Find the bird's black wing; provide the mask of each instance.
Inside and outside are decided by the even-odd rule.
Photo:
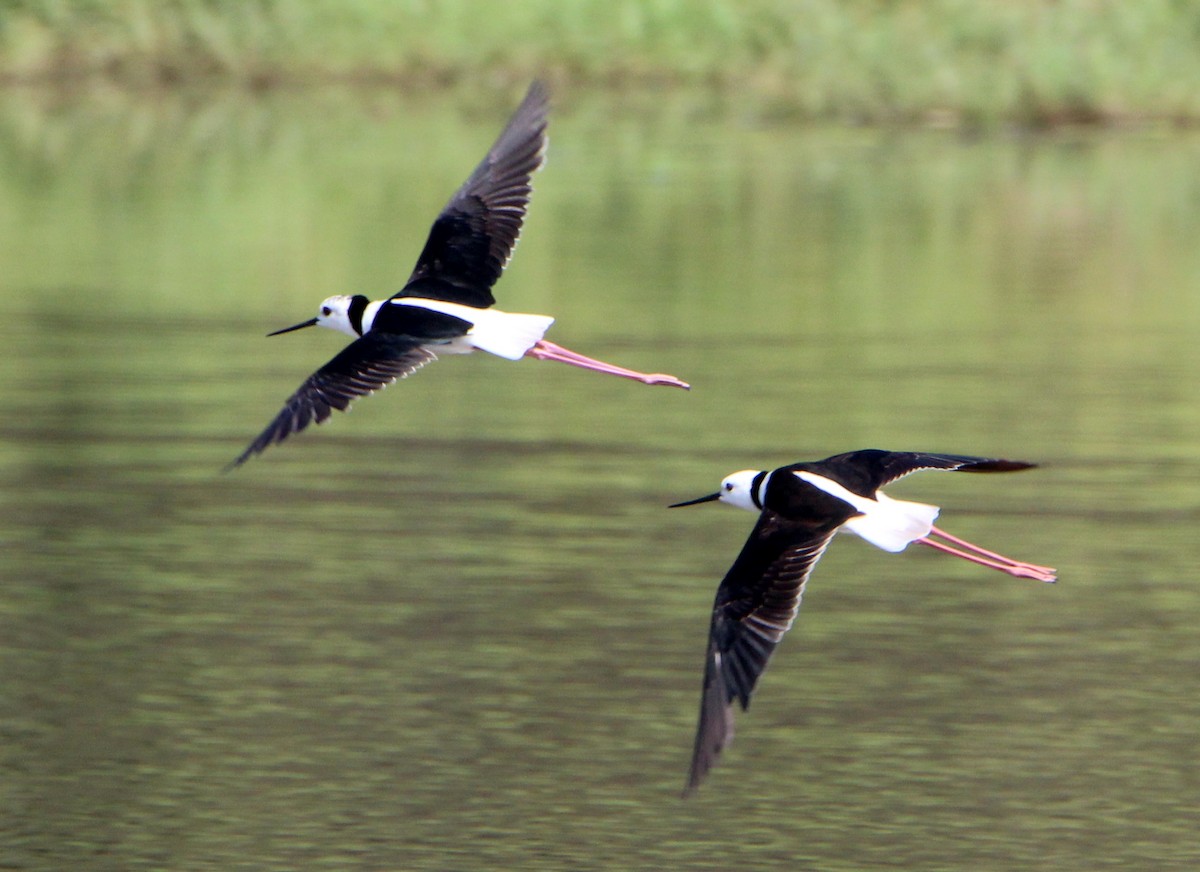
[[[530,177],[543,163],[546,140],[548,97],[543,84],[535,81],[484,159],[438,215],[413,272],[405,287],[392,298],[410,296],[438,299],[479,308],[487,308],[496,302],[490,290],[504,270],[520,233],[532,189]]]
[[[848,489],[863,495],[870,495],[887,484],[917,471],[930,470],[958,471],[978,473],[1008,472],[1034,468],[1036,464],[1020,461],[959,455],[916,452],[898,452],[873,449],[867,449],[834,456],[815,464],[796,464],[795,468],[824,467],[826,472],[837,472],[837,477]]]
[[[413,372],[436,358],[434,353],[421,346],[422,338],[369,332],[348,345],[339,354],[310,376],[286,402],[281,412],[228,468],[239,466],[254,455],[315,423],[320,423],[328,419],[334,409],[344,411],[354,399],[367,395]]]
[[[834,521],[816,526],[789,521],[771,510],[764,511],[745,545],[718,588],[711,622],[698,727],[685,795],[696,789],[734,735],[732,703],[736,700],[747,709],[752,692],[774,649],[794,621],[809,574],[826,549],[838,526]]]

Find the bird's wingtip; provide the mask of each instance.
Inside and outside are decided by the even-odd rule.
[[[977,461],[964,468],[963,471],[972,472],[1017,472],[1037,468],[1039,464],[1027,461],[998,458],[996,459],[985,459]]]
[[[245,453],[230,461],[222,467],[221,472],[223,474],[228,474],[236,470],[248,460],[251,455],[250,451]]]

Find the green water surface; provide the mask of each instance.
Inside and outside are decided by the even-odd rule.
[[[6,94],[0,114],[0,869],[642,869],[1185,870],[1200,864],[1200,545],[1200,137],[1153,131],[969,138],[936,131],[816,129],[768,123],[693,94],[624,100],[580,92],[560,95],[526,233],[497,292],[504,309],[555,314],[551,339],[588,354],[687,379],[692,392],[647,387],[554,364],[476,356],[444,360],[229,474],[221,473],[303,378],[344,344],[333,332],[263,335],[309,316],[329,293],[391,294],[407,276],[435,212],[472,168],[519,96],[300,91],[263,97]],[[697,797],[682,801],[712,593],[754,520],[720,505],[668,512],[666,504],[712,491],[724,474],[866,447],[944,451],[1036,460],[1042,468],[1015,476],[915,475],[891,492],[941,505],[946,530],[1061,571],[1057,587],[1014,579],[919,550],[891,556],[848,537],[829,549],[730,749]]]

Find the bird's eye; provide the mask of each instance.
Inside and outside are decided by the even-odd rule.
[[[725,483],[724,488],[725,491],[728,492],[732,491],[734,487],[732,483]]]
[[[331,315],[332,311],[330,307],[324,306],[321,311],[323,316],[328,317]]]

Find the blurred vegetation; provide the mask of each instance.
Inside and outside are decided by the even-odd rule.
[[[928,123],[956,125],[1096,123],[1147,121],[1190,122],[1200,117],[1200,5],[1192,0],[1018,0],[1003,3],[960,0],[528,0],[510,4],[460,0],[0,0],[0,81],[66,83],[101,77],[140,86],[211,80],[253,87],[335,81],[399,83],[413,88],[462,82],[507,85],[541,74],[558,82],[644,88],[678,84],[703,85],[736,93],[762,114],[849,122]]]

